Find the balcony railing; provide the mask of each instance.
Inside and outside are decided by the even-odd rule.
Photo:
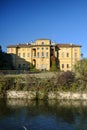
[[[33,56],[33,58],[47,58],[49,57],[41,56]]]

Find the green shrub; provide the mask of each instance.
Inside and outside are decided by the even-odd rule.
[[[57,66],[55,61],[52,61],[52,65],[51,66],[50,71],[57,71],[57,69],[58,71]]]
[[[34,67],[32,63],[30,63],[30,69],[33,69]]]

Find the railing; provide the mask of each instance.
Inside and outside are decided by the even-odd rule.
[[[33,58],[47,58],[49,57],[41,56],[33,56]]]
[[[29,73],[29,70],[0,70],[0,75],[5,74],[18,74],[25,73]]]
[[[23,70],[0,70],[0,75],[5,75],[12,74],[10,75],[17,74],[30,74],[39,73],[39,71],[35,72],[36,71]]]

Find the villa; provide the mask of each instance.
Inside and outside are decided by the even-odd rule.
[[[77,45],[70,43],[66,44],[58,43],[58,44],[53,42],[49,39],[37,39],[35,42],[22,44],[11,45],[7,46],[7,53],[12,55],[13,63],[13,64],[16,70],[17,69],[29,69],[30,67],[31,62],[32,64],[36,69],[41,70],[50,70],[51,68],[52,57],[55,57],[56,61],[56,64],[58,68],[62,71],[67,71],[67,70],[71,71],[73,68],[73,67],[76,63],[78,61],[81,59],[81,55],[80,48],[81,50],[81,45]]]

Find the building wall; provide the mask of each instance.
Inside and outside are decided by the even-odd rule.
[[[50,70],[50,40],[36,40],[36,44],[34,44],[34,48],[32,44],[32,48],[33,53],[32,51],[33,54],[32,59],[33,63],[35,60],[36,68],[40,70],[47,69],[45,70]]]
[[[36,57],[33,57],[33,61],[35,58],[36,62],[36,68],[42,70],[40,69],[45,69],[49,70],[50,68],[50,47],[48,46],[39,46],[37,47],[36,48]]]
[[[71,56],[72,56],[71,52],[71,48],[66,48],[62,47],[61,49],[60,47],[59,53],[59,57],[60,65],[60,69],[64,71],[69,70],[71,70]]]
[[[29,48],[25,47],[23,48],[22,46],[22,48],[18,48],[17,55],[18,56],[17,59],[17,66],[15,66],[21,68],[21,67],[25,68],[29,67],[30,64],[28,63],[31,63],[32,59],[31,58],[32,53],[31,55],[31,48],[27,47]]]
[[[60,66],[60,70],[64,71],[71,70],[72,70],[77,61],[79,61],[81,56],[80,51],[80,47],[66,47],[68,48],[64,47],[61,47],[59,51],[59,56]]]
[[[12,55],[13,62],[14,68],[17,64],[17,59],[16,52],[17,54],[16,50],[17,51],[15,47],[10,48],[12,47],[8,48],[7,49],[7,53]]]
[[[36,45],[50,45],[51,43],[52,42],[48,39],[38,39],[40,40],[36,40],[35,44],[36,42]]]

